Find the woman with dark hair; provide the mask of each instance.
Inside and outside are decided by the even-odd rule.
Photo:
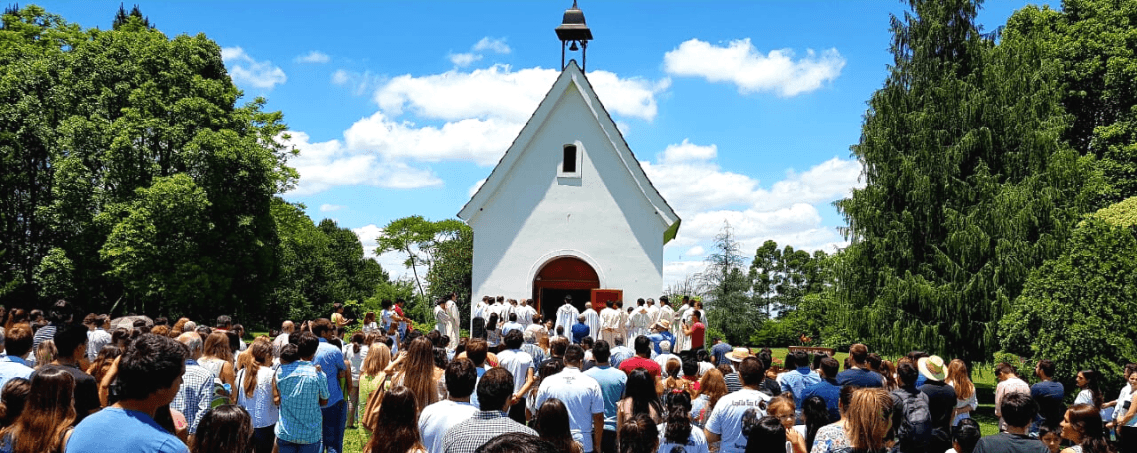
[[[441,381],[445,370],[439,370],[434,364],[434,347],[430,340],[420,336],[411,341],[406,350],[386,368],[389,375],[395,369],[390,387],[404,386],[415,395],[419,410],[445,398],[445,392]]]
[[[247,350],[252,363],[239,372],[237,378],[240,388],[235,391],[237,403],[248,411],[255,440],[253,447],[257,453],[271,453],[275,439],[274,429],[279,417],[279,408],[274,402],[279,396],[279,392],[275,385],[274,372],[272,368],[273,357],[271,343],[256,340]]]
[[[572,438],[569,415],[566,407],[559,399],[553,398],[545,401],[537,411],[534,421],[534,428],[543,440],[551,442],[559,453],[583,453],[583,446]]]
[[[1101,374],[1095,370],[1086,369],[1079,372],[1076,377],[1076,386],[1081,389],[1075,399],[1074,404],[1088,404],[1100,410],[1103,401],[1103,397],[1100,388]]]
[[[30,382],[26,379],[17,377],[11,379],[6,382],[0,394],[0,429],[11,426],[23,411],[30,389]]]
[[[197,431],[193,439],[191,453],[214,453],[247,452],[252,445],[254,432],[250,414],[240,405],[227,404],[206,410],[199,423]]]
[[[1061,437],[1070,441],[1075,445],[1062,450],[1062,453],[1111,453],[1115,451],[1106,439],[1103,427],[1103,422],[1098,408],[1089,404],[1075,404],[1068,409],[1061,423]]]
[[[808,448],[812,448],[817,431],[821,428],[829,423],[829,415],[827,405],[824,399],[818,396],[811,396],[803,401],[802,406],[802,414],[804,421],[804,432],[805,444]]]
[[[691,411],[691,399],[686,393],[680,393],[673,396],[669,401],[665,423],[659,426],[660,438],[660,451],[670,453],[707,453],[710,449],[703,430],[693,427],[690,415]]]
[[[745,453],[792,453],[792,448],[790,442],[786,440],[786,431],[784,426],[778,418],[773,416],[766,416],[749,423],[744,423],[743,431],[746,435],[747,441]]]
[[[491,313],[485,327],[486,333],[486,341],[489,347],[489,351],[496,353],[501,342],[501,332],[500,325],[501,321],[499,317],[498,313]]]
[[[62,452],[72,432],[72,424],[77,417],[72,400],[75,383],[74,377],[65,369],[58,367],[46,367],[40,369],[32,377],[28,396],[23,411],[13,424],[0,431],[0,450],[12,453],[31,453]]]
[[[108,344],[101,349],[96,358],[91,364],[85,372],[95,378],[95,382],[99,384],[98,391],[100,402],[103,407],[111,405],[115,403],[110,394],[110,382],[103,386],[103,379],[109,372],[116,359],[122,355],[123,349],[113,344]]]
[[[234,391],[237,387],[233,352],[230,347],[230,338],[225,332],[216,331],[208,335],[205,339],[202,355],[198,360],[198,364],[213,374],[214,378],[220,379],[222,383],[230,385],[230,401],[236,401],[232,396]]]
[[[836,422],[824,426],[817,430],[813,437],[813,442],[809,444],[811,453],[827,453],[836,451],[849,446],[848,438],[846,433],[847,419],[847,414],[851,403],[853,392],[859,388],[851,384],[842,387],[839,393],[838,405],[840,414],[840,419]]]
[[[617,431],[628,420],[637,415],[645,414],[656,424],[663,422],[664,410],[662,403],[656,390],[654,377],[647,371],[643,369],[635,369],[629,376],[625,387],[624,398],[617,405]]]
[[[362,327],[362,331],[364,334],[377,333],[379,332],[379,327],[377,322],[375,313],[373,311],[369,311],[365,313]]]
[[[398,386],[390,390],[384,395],[377,417],[375,433],[363,449],[363,453],[402,453],[425,452],[425,448],[421,441],[417,420],[417,415],[421,407],[426,406],[416,402],[415,392],[406,387]],[[411,349],[415,348],[413,343]]]
[[[619,439],[619,453],[656,453],[659,442],[659,432],[655,421],[645,413],[641,413],[629,418],[629,419],[619,427],[617,434]]]

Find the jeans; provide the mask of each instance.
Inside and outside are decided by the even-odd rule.
[[[320,443],[318,442],[307,444],[298,444],[279,439],[277,441],[278,453],[319,453],[320,447]]]
[[[342,400],[321,409],[323,418],[322,435],[322,441],[325,453],[341,453],[343,450],[343,440],[345,428],[346,415],[346,401]]]

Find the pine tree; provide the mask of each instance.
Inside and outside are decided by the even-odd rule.
[[[1028,274],[1045,260],[1059,254],[1077,216],[1087,208],[1086,182],[1092,180],[1090,159],[1082,159],[1060,139],[1070,120],[1061,107],[1057,64],[1042,57],[1040,38],[1008,27],[998,41],[976,28],[977,0],[910,0],[911,12],[892,19],[894,62],[884,86],[872,95],[859,142],[851,150],[863,162],[866,186],[836,204],[848,222],[847,236],[851,243],[837,268],[838,295],[855,313],[847,318],[855,335],[888,353],[920,349],[966,360],[982,360],[997,348],[997,322],[1008,303],[1019,295]]]

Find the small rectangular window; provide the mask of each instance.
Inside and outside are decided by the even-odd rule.
[[[574,145],[564,145],[563,150],[563,156],[562,173],[577,173],[577,147]]]

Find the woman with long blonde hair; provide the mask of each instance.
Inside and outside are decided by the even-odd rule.
[[[72,431],[71,425],[75,421],[76,413],[73,403],[73,395],[75,383],[74,377],[64,369],[59,367],[47,367],[37,371],[32,377],[29,394],[22,412],[12,425],[0,432],[0,442],[3,446],[2,450],[14,453],[31,453],[62,452]]]
[[[391,381],[391,387],[403,386],[408,388],[415,396],[418,410],[445,398],[444,393],[440,391],[441,385],[441,377],[434,362],[434,348],[430,340],[424,337],[417,337],[409,344],[406,351],[387,367],[396,369]]]
[[[976,409],[978,405],[974,385],[968,375],[968,370],[965,363],[959,359],[954,359],[948,364],[946,383],[954,388],[957,396],[957,403],[953,412],[952,426],[956,426],[962,419],[970,418],[970,412]]]
[[[879,388],[862,388],[853,392],[850,405],[846,412],[847,418],[845,431],[849,444],[854,451],[865,453],[882,453],[888,451],[886,437],[892,426],[893,402],[888,392]]]
[[[692,424],[700,428],[704,428],[707,418],[712,412],[719,399],[729,393],[723,374],[717,369],[712,369],[705,372],[700,382],[698,395],[692,402],[691,420]]]
[[[237,388],[234,361],[234,356],[230,347],[228,335],[224,332],[216,331],[206,337],[201,358],[198,359],[198,364],[212,373],[214,377],[220,379],[222,383],[230,385],[230,401],[235,401],[233,390]]]

